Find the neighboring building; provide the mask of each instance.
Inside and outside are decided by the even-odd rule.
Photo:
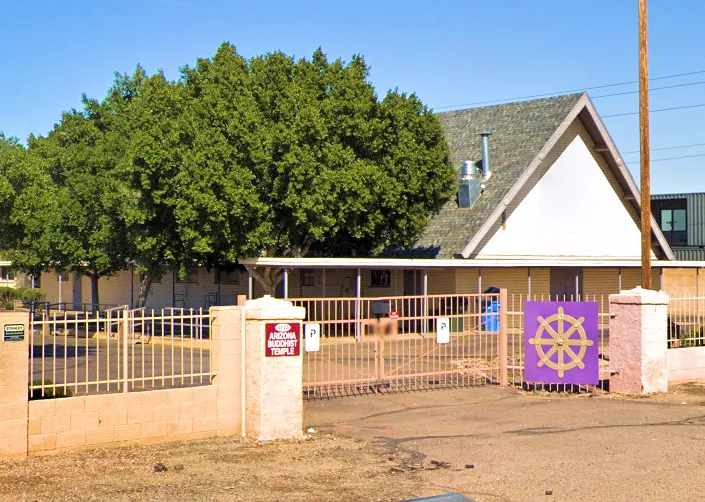
[[[0,287],[16,287],[15,275],[11,267],[11,261],[6,261],[0,260]]]
[[[651,207],[653,215],[659,225],[662,232],[672,249],[676,260],[691,261],[705,261],[705,193],[689,193],[685,194],[667,194],[651,195]]]
[[[640,197],[635,183],[587,94],[574,94],[543,99],[442,113],[438,114],[451,150],[451,160],[459,170],[459,195],[441,210],[412,249],[390,250],[380,258],[254,258],[241,261],[245,267],[283,267],[287,269],[279,295],[291,297],[339,297],[477,293],[491,286],[508,288],[510,294],[550,297],[604,295],[637,286],[640,282]],[[225,284],[214,271],[200,269],[184,284],[168,273],[161,283],[155,284],[147,306],[207,307],[212,304],[233,304],[237,294],[261,295],[262,290],[244,271]],[[653,288],[667,287],[672,269],[685,266],[675,261],[673,253],[656,220],[652,221]],[[139,277],[128,271],[100,281],[101,304],[135,304],[139,288]],[[43,277],[42,286],[52,301],[88,302],[90,289],[87,279]],[[691,263],[693,274],[701,264]]]
[[[705,193],[683,193],[679,194],[665,194],[651,195],[651,207],[653,215],[659,225],[664,236],[671,246],[676,260],[687,262],[693,262],[693,267],[670,271],[666,285],[671,292],[680,296],[698,296],[705,293],[705,273],[696,262],[705,262]]]

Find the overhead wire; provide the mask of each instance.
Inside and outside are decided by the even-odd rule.
[[[614,83],[576,89],[559,91],[516,97],[485,101],[461,104],[432,107],[437,110],[442,109],[489,104],[497,104],[528,99],[553,96],[562,94],[566,94],[606,88],[637,84],[639,80],[624,82]],[[649,78],[650,81],[654,81],[700,74],[704,74],[705,70],[695,71]]]
[[[657,151],[677,149],[682,149],[694,147],[698,147],[705,146],[705,143],[695,143],[697,144],[680,145],[655,148],[650,149],[651,152]],[[633,151],[620,152],[624,155],[629,154],[640,153],[640,150],[631,150]]]

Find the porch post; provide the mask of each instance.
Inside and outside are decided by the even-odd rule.
[[[175,303],[175,294],[176,274],[176,269],[172,267],[172,307],[176,308]]]
[[[322,297],[326,298],[326,268],[323,268],[322,271]]]
[[[527,300],[531,300],[531,267],[529,267],[527,271],[528,279],[527,299]]]
[[[621,292],[622,288],[622,267],[618,268],[618,292]]]
[[[361,334],[361,325],[360,321],[361,317],[361,268],[357,267],[356,286],[356,312],[355,316],[356,322],[356,340],[359,341]]]
[[[482,268],[478,268],[478,294],[481,294],[482,292]]]
[[[253,277],[248,267],[248,299],[253,299],[253,289],[254,291]]]
[[[59,289],[58,287],[59,293],[59,302],[58,300],[59,306],[59,311],[63,310],[62,307],[63,300],[62,285],[62,272],[58,271],[59,277]]]
[[[284,290],[283,295],[284,293],[284,299],[288,299],[288,269],[284,267],[283,272]]]
[[[575,282],[575,301],[580,301],[580,297],[579,292],[580,292],[579,279],[579,269],[576,269]]]
[[[35,278],[34,274],[31,274],[31,286],[33,290],[35,287]]]
[[[424,268],[423,273],[423,291],[424,299],[423,303],[424,303],[423,309],[424,313],[423,320],[423,333],[424,337],[427,334],[429,313],[428,312],[428,270]]]

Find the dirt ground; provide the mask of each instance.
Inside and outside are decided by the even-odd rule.
[[[391,461],[375,453],[366,441],[317,433],[310,435],[310,439],[285,441],[264,444],[238,438],[225,438],[195,442],[87,451],[29,458],[25,460],[0,462],[0,500],[9,502],[80,501],[309,501],[315,500],[356,501],[395,501],[408,498],[419,489],[420,481],[412,476],[400,477],[390,470]],[[164,472],[155,472],[155,466],[161,463],[168,469]]]
[[[458,492],[479,502],[570,501],[700,501],[705,488],[705,385],[690,385],[677,387],[667,394],[634,399],[599,393],[578,395],[520,392],[513,389],[479,388],[366,396],[306,402],[305,427],[316,428],[306,439],[264,443],[238,438],[224,438],[194,442],[87,451],[0,462],[0,501],[324,501],[394,501]],[[162,463],[166,472],[154,472]]]
[[[477,388],[419,393],[396,394],[313,402],[307,406],[306,423],[321,430],[367,440],[378,451],[394,452],[403,471],[397,478],[421,478],[420,497],[458,492],[479,502],[682,501],[702,501],[705,490],[705,413],[705,386],[689,385],[676,388],[667,394],[634,399],[599,393],[592,394],[524,393],[513,389]],[[441,464],[441,468],[416,470],[412,466],[432,461]]]

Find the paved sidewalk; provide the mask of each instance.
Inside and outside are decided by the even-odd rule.
[[[524,395],[512,389],[482,388],[358,397],[305,403],[306,425],[317,429],[371,441],[377,450],[390,458],[390,468],[403,469],[397,476],[420,476],[424,482],[423,496],[457,491],[479,501],[700,501],[705,496],[705,387],[687,386],[666,395],[640,399],[627,399],[606,395],[597,397]],[[450,468],[411,472],[431,460],[450,463]]]

